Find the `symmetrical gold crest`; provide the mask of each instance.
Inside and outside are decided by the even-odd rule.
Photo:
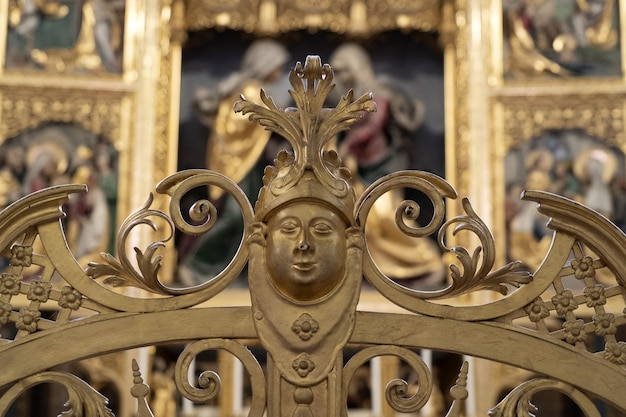
[[[293,409],[308,409],[310,405],[319,409],[328,407],[329,392],[313,394],[312,387],[326,381],[336,366],[343,348],[350,337],[354,325],[362,272],[363,231],[357,226],[353,215],[355,196],[349,183],[350,173],[341,163],[335,151],[324,151],[325,144],[359,117],[359,111],[375,109],[370,96],[365,96],[352,103],[350,92],[335,109],[323,109],[324,102],[332,86],[332,71],[328,65],[321,67],[319,57],[308,57],[304,69],[299,63],[291,73],[290,79],[294,89],[291,93],[298,108],[278,112],[269,98],[262,96],[270,110],[244,100],[236,108],[260,120],[263,125],[284,135],[294,147],[294,153],[281,152],[273,167],[266,167],[263,186],[256,205],[254,231],[250,237],[250,257],[249,280],[255,324],[260,340],[271,356],[283,379],[294,387]]]

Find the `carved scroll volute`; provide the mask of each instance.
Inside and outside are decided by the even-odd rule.
[[[281,400],[281,413],[292,409],[294,415],[311,415],[312,410],[328,410],[327,394],[332,390],[329,375],[342,372],[334,366],[353,329],[362,276],[363,230],[356,226],[354,215],[355,194],[350,185],[350,172],[342,166],[336,152],[323,150],[325,145],[337,132],[345,129],[360,117],[362,111],[375,109],[370,95],[353,102],[351,92],[333,109],[322,108],[324,101],[332,88],[332,71],[328,65],[321,66],[319,57],[308,57],[304,69],[299,62],[291,72],[290,80],[295,91],[290,91],[298,109],[278,110],[270,98],[261,93],[266,108],[244,100],[235,105],[236,110],[251,114],[250,118],[286,137],[295,153],[282,152],[270,167],[266,168],[263,187],[255,208],[255,222],[249,238],[249,283],[254,321],[260,340],[270,355],[284,386],[292,393]]]

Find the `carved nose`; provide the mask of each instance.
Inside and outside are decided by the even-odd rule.
[[[313,250],[313,246],[311,243],[311,237],[307,231],[303,230],[300,234],[298,238],[296,249],[301,252],[309,251]]]

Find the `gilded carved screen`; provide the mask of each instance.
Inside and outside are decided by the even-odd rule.
[[[57,2],[21,1],[9,1],[3,4],[4,26],[0,28],[0,99],[3,107],[0,116],[0,144],[5,162],[3,188],[19,187],[20,191],[3,189],[3,205],[10,203],[30,189],[26,177],[35,176],[34,171],[41,171],[41,166],[34,161],[49,156],[56,166],[42,183],[47,185],[71,182],[79,167],[90,170],[91,174],[82,173],[84,179],[98,177],[105,167],[117,176],[119,166],[121,177],[127,179],[133,151],[132,140],[137,126],[132,119],[136,98],[130,78],[137,67],[135,59],[127,53],[134,51],[132,31],[126,31],[126,15],[136,13],[136,2],[114,2],[95,0],[82,2],[64,1]],[[124,181],[119,187],[115,184],[109,194],[107,211],[112,213],[106,222],[117,228],[116,219],[118,210],[122,216],[128,213],[128,183]],[[100,157],[109,161],[96,162]],[[98,179],[88,181],[97,185]],[[119,192],[123,198],[117,199]]]
[[[111,146],[116,155],[119,178],[117,208],[118,219],[128,215],[137,202],[133,203],[135,196],[150,188],[158,179],[175,170],[175,130],[170,127],[177,119],[170,120],[171,109],[178,97],[171,92],[175,83],[173,71],[177,43],[176,30],[179,17],[169,1],[146,4],[134,1],[117,1],[99,0],[46,2],[9,0],[1,3],[0,22],[0,142],[36,135],[50,126],[69,131],[82,130],[87,138],[81,145],[65,138],[59,141],[79,146],[68,150],[72,155],[84,144],[92,154],[101,152],[92,138]]]
[[[494,85],[490,98],[492,115],[493,197],[497,207],[494,219],[497,233],[505,239],[509,259],[528,251],[542,239],[545,219],[534,220],[524,214],[526,203],[519,201],[520,190],[526,188],[549,190],[592,206],[617,223],[623,225],[624,209],[624,153],[626,146],[624,115],[624,33],[623,4],[610,1],[559,2],[545,1],[532,3],[502,2],[493,12],[501,11],[500,31],[494,31],[492,78]],[[527,259],[531,269],[538,267],[537,260]],[[521,237],[520,230],[532,238]]]

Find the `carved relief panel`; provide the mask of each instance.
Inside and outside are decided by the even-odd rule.
[[[169,116],[173,99],[171,95],[172,69],[171,55],[175,52],[176,41],[172,40],[176,25],[171,23],[177,16],[171,12],[171,3],[167,1],[149,6],[135,1],[110,1],[104,0],[44,2],[11,0],[2,4],[4,19],[0,28],[0,143],[49,125],[66,125],[71,128],[82,129],[108,141],[118,155],[120,168],[117,207],[120,217],[128,214],[134,204],[130,200],[136,191],[148,189],[149,185],[173,170],[174,148]],[[152,156],[141,158],[136,156],[143,145],[150,149]],[[129,181],[133,172],[145,172],[143,181]],[[150,54],[151,60],[143,59]]]
[[[511,228],[513,218],[521,214],[519,196],[522,189],[541,189],[558,193],[596,208],[611,220],[620,223],[623,209],[620,204],[625,195],[623,187],[624,177],[623,164],[625,143],[623,105],[626,97],[618,92],[597,93],[603,84],[597,83],[578,93],[536,96],[531,98],[523,96],[497,98],[494,105],[494,114],[503,122],[494,129],[494,177],[493,188],[498,207],[502,207],[497,218],[497,223],[503,227],[502,237],[508,239],[509,252],[515,246],[525,244],[513,238]],[[591,174],[595,164],[599,165],[596,181]],[[593,190],[602,190],[601,194],[595,194]],[[527,182],[533,178],[539,181]]]
[[[557,2],[549,1],[530,3],[515,1],[502,3],[503,55],[503,72],[506,79],[532,78],[541,75],[568,77],[593,76],[620,76],[623,72],[621,44],[620,40],[622,36],[620,7],[619,2],[614,0]]]
[[[511,222],[519,208],[518,190],[514,183],[520,184],[531,177],[539,179],[538,170],[528,177],[536,158],[546,164],[544,181],[522,185],[558,191],[558,185],[566,175],[571,187],[576,187],[577,191],[563,189],[563,194],[580,201],[589,200],[585,195],[594,190],[586,161],[598,160],[605,177],[598,186],[606,191],[605,208],[601,210],[612,220],[620,221],[619,201],[623,200],[623,153],[626,148],[624,109],[626,103],[623,54],[624,24],[622,4],[615,1],[581,2],[558,2],[545,1],[531,5],[512,2],[495,2],[494,13],[501,12],[502,19],[492,43],[493,64],[491,78],[493,85],[490,102],[492,118],[491,140],[493,198],[498,209],[494,217],[495,228],[511,250],[517,240],[511,236]],[[524,179],[519,178],[521,170],[525,170]]]

